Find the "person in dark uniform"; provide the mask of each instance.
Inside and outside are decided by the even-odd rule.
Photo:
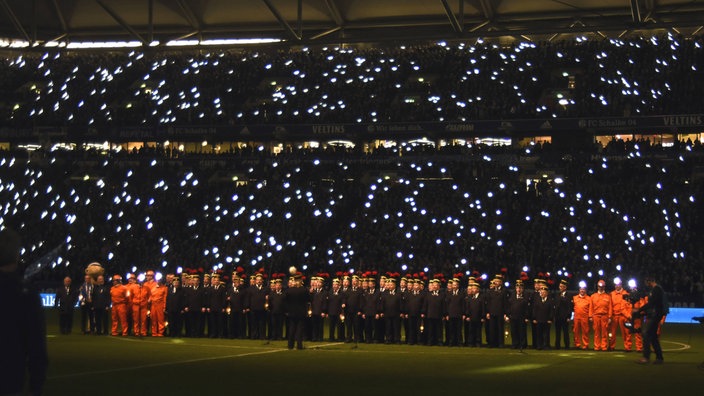
[[[460,288],[460,281],[458,278],[454,278],[450,281],[448,290],[445,296],[446,312],[446,320],[448,324],[447,343],[449,347],[459,346],[463,343],[462,338],[462,316],[464,312],[464,293],[461,293]]]
[[[72,281],[70,277],[64,277],[63,287],[57,289],[54,306],[58,308],[59,314],[59,323],[60,333],[66,335],[71,333],[73,324],[74,308],[77,302],[79,293],[78,289],[71,286]]]
[[[220,278],[218,274],[213,274],[211,278],[211,286],[208,294],[209,300],[208,309],[209,311],[208,320],[209,318],[208,329],[209,338],[225,338],[226,334],[226,292],[225,285],[221,283]]]
[[[194,338],[200,336],[200,324],[203,307],[202,296],[200,282],[198,275],[193,275],[189,277],[190,287],[184,288],[184,308],[186,324],[186,337]]]
[[[237,273],[233,271],[231,284],[227,287],[226,295],[229,311],[228,335],[230,339],[241,338],[245,338],[246,335],[245,330],[245,293],[241,286],[241,279]]]
[[[411,279],[409,282],[409,289],[413,289],[407,293],[406,300],[405,309],[408,322],[408,332],[406,336],[406,343],[410,345],[421,344],[420,335],[421,316],[424,306],[424,295],[421,291],[420,284],[421,280]]]
[[[254,286],[249,288],[248,295],[249,302],[248,306],[251,313],[252,324],[251,328],[253,332],[250,336],[250,339],[258,339],[262,340],[266,339],[266,311],[265,307],[268,293],[268,288],[263,283],[263,274],[257,273],[255,276]]]
[[[478,347],[482,346],[482,328],[485,321],[485,306],[484,295],[480,291],[480,284],[471,279],[468,287],[470,291],[467,296],[465,312],[465,320],[469,325],[465,337],[465,345],[472,347]]]
[[[270,320],[268,339],[272,340],[283,340],[283,332],[285,317],[285,305],[283,289],[283,282],[281,278],[273,280],[272,289],[269,295],[268,304],[269,304]]]
[[[570,345],[569,323],[573,310],[573,298],[574,294],[567,291],[568,282],[564,279],[560,281],[559,290],[554,297],[555,313],[555,348],[559,350],[561,347],[561,340],[563,341],[564,349],[569,349]]]
[[[524,282],[520,279],[515,282],[515,292],[509,296],[508,309],[508,315],[510,324],[512,343],[512,349],[527,349],[527,325],[529,321],[530,313],[530,300],[524,292]]]
[[[198,336],[201,338],[206,337],[210,337],[212,332],[210,327],[211,319],[211,314],[210,305],[211,301],[210,297],[212,289],[211,275],[206,273],[203,278],[203,283],[200,289],[202,305],[202,312],[199,318],[199,332]]]
[[[535,306],[537,302],[540,298],[540,290],[543,286],[547,286],[546,280],[541,278],[535,278],[533,282],[533,290],[530,291],[530,301],[531,307]],[[533,349],[537,349],[538,342],[537,339],[538,334],[537,325],[533,320],[530,321],[531,327],[531,344]],[[542,274],[539,275],[542,276]]]
[[[98,275],[96,283],[92,289],[92,306],[95,326],[95,330],[94,334],[99,335],[108,334],[108,311],[110,307],[111,300],[110,295],[110,288],[105,285],[104,275]]]
[[[424,307],[422,316],[425,322],[425,331],[427,331],[427,345],[432,346],[441,345],[443,336],[442,333],[442,319],[445,313],[444,298],[440,290],[440,279],[432,279],[429,285],[429,289],[424,302]]]
[[[340,289],[340,280],[336,278],[332,282],[332,289],[327,294],[326,315],[329,320],[329,341],[340,341],[344,340],[344,327],[342,323],[341,316],[343,313],[342,303],[343,299],[343,295]]]
[[[294,349],[294,344],[298,350],[303,349],[303,328],[305,319],[307,316],[307,308],[310,297],[309,291],[304,289],[301,283],[301,273],[296,273],[294,268],[293,272],[291,286],[286,290],[284,299],[288,321],[288,349]]]
[[[325,313],[327,308],[327,294],[323,288],[323,278],[315,276],[311,280],[311,286],[310,290],[311,296],[311,340],[314,342],[322,341],[323,339],[324,319],[326,315]]]
[[[358,275],[353,275],[351,281],[351,286],[345,293],[343,290],[343,304],[345,317],[347,322],[346,331],[346,337],[345,342],[349,343],[354,342],[359,343],[362,339],[361,303],[362,302],[363,294],[360,285],[360,279]]]
[[[401,325],[402,301],[402,296],[396,289],[396,278],[387,278],[387,289],[381,298],[381,316],[385,323],[385,344],[400,344]]]
[[[0,310],[4,320],[0,328],[0,368],[1,372],[0,395],[41,395],[45,384],[48,364],[45,317],[39,292],[22,280],[20,262],[21,241],[19,235],[7,227],[0,232]]]
[[[401,277],[399,283],[398,292],[400,293],[402,300],[401,326],[406,342],[407,342],[409,331],[408,324],[409,326],[408,320],[407,309],[406,305],[408,296],[411,293],[411,289],[409,289],[409,284],[410,276]]]
[[[181,279],[178,277],[174,277],[168,290],[166,301],[166,311],[168,323],[169,337],[181,337],[182,333],[184,309],[184,296],[183,289],[181,286]]]
[[[488,325],[487,341],[490,348],[498,348],[503,346],[504,340],[504,324],[508,307],[508,295],[502,284],[502,278],[498,276],[492,280],[492,286],[486,294],[486,318]]]
[[[537,342],[536,349],[541,350],[550,349],[550,330],[554,315],[554,304],[548,293],[548,289],[547,286],[541,286],[539,293],[539,298],[534,303],[532,307],[532,320],[536,327],[537,334],[536,341]]]
[[[379,292],[376,288],[376,282],[374,278],[368,278],[368,288],[363,298],[362,314],[362,318],[364,321],[364,325],[365,333],[364,331],[365,342],[370,344],[375,342],[375,336],[374,332],[376,329],[375,323],[379,318],[379,300],[380,296]]]

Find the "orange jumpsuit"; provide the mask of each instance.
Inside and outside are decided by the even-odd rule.
[[[587,294],[582,295],[577,295],[573,296],[574,316],[573,333],[575,346],[584,350],[588,348],[589,342],[589,320],[591,309],[592,300]]]
[[[592,305],[591,316],[593,321],[594,339],[594,351],[606,351],[608,348],[608,338],[609,322],[613,315],[612,310],[611,298],[609,294],[605,292],[600,293],[596,292],[591,295]]]
[[[151,305],[150,309],[151,315],[151,330],[152,336],[159,337],[164,336],[165,318],[165,308],[168,289],[165,285],[158,285],[151,289]]]
[[[133,324],[133,335],[138,336],[147,336],[147,328],[146,324],[147,320],[147,313],[149,309],[148,304],[150,300],[150,288],[137,286],[138,287],[132,289],[130,300],[131,300]]]
[[[127,313],[127,308],[129,300],[126,287],[122,284],[111,286],[110,293],[112,305],[111,313],[112,323],[111,336],[118,336],[118,326],[119,326],[123,336],[128,336]]]
[[[616,331],[619,330],[623,340],[624,346],[624,350],[628,351],[632,348],[631,333],[626,329],[625,324],[631,315],[632,306],[629,301],[625,298],[628,294],[627,290],[621,289],[620,291],[614,290],[610,293],[613,316],[609,329],[609,350],[614,350],[616,345]]]

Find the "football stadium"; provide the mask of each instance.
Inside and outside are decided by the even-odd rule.
[[[493,393],[498,394],[691,393],[704,386],[704,182],[704,0],[0,0],[0,299],[4,313],[1,394],[212,394],[265,392],[358,394]]]

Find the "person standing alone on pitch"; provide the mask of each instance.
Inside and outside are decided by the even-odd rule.
[[[668,311],[665,301],[665,293],[661,286],[658,284],[653,276],[648,276],[645,281],[650,290],[648,297],[648,302],[633,313],[639,315],[644,315],[642,331],[643,333],[643,356],[636,363],[645,364],[650,363],[651,345],[656,357],[654,364],[662,364],[664,361],[658,333],[658,327],[663,317]]]

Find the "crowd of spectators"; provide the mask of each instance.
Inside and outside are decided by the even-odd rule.
[[[547,144],[518,149],[477,146],[451,146],[430,150],[406,149],[402,156],[393,150],[362,153],[355,151],[294,149],[278,156],[259,149],[215,155],[184,155],[177,159],[154,150],[116,154],[87,151],[53,152],[0,152],[0,223],[20,230],[24,239],[23,262],[32,269],[42,263],[49,264],[34,275],[36,280],[56,284],[67,274],[80,279],[83,269],[94,260],[104,265],[110,275],[154,269],[165,274],[184,270],[230,272],[241,265],[248,274],[261,269],[266,273],[285,272],[293,264],[307,273],[360,271],[397,272],[402,274],[487,275],[503,272],[509,281],[523,276],[547,278],[550,285],[568,278],[572,289],[583,279],[593,288],[598,279],[616,277],[641,279],[646,273],[657,273],[676,302],[701,302],[703,248],[696,238],[702,226],[702,173],[704,150],[699,142],[681,142],[669,148],[642,142],[613,142],[600,150],[558,156]]]
[[[28,53],[0,60],[0,124],[18,127],[37,126],[94,126],[217,125],[326,122],[343,123],[468,121],[487,119],[692,114],[701,112],[704,100],[697,85],[704,63],[701,37],[687,38],[672,35],[595,40],[582,37],[564,41],[503,45],[480,41],[471,44],[439,43],[434,45],[382,48],[334,47],[271,51],[153,52],[108,53]]]

